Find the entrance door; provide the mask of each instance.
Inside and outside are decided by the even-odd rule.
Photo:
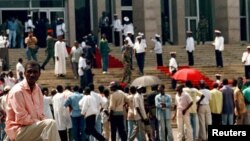
[[[193,35],[197,35],[196,34],[199,20],[199,0],[185,0],[185,12],[186,30],[189,30],[193,32]],[[197,38],[194,36],[195,40]]]

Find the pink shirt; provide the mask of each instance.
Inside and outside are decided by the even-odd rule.
[[[6,122],[6,126],[5,130],[7,134],[10,139],[14,139],[17,133],[17,130],[21,127],[25,126],[30,125],[45,118],[43,111],[43,96],[41,90],[37,84],[34,88],[32,92],[31,91],[29,87],[26,79],[19,83],[14,86],[9,93],[7,97],[7,107],[6,111],[7,115]]]

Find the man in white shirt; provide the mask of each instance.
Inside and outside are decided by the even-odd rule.
[[[114,14],[114,20],[112,25],[113,25],[114,34],[115,46],[120,46],[120,34],[122,29],[121,20],[119,19],[117,14]]]
[[[176,73],[178,69],[178,65],[176,59],[175,60],[176,56],[176,52],[170,52],[170,55],[171,57],[169,61],[169,71],[172,76]],[[176,83],[177,83],[175,79],[172,78],[172,89],[175,89],[176,87]]]
[[[159,34],[155,34],[155,38],[150,39],[154,42],[155,45],[154,50],[154,51],[156,55],[157,62],[157,66],[163,66],[162,51],[163,53],[162,48],[162,44],[160,39],[160,35]]]
[[[193,66],[194,64],[193,51],[195,50],[195,46],[194,39],[192,36],[192,31],[187,31],[186,47],[187,55],[188,53],[188,58],[189,66]]]
[[[74,74],[74,78],[77,79],[78,79],[79,75],[78,74],[78,67],[79,59],[83,51],[78,42],[79,41],[75,41],[74,45],[71,49],[70,56],[72,64],[72,69]]]
[[[64,19],[62,18],[58,18],[58,21],[56,22],[58,22],[56,26],[56,35],[57,37],[62,36],[63,36],[63,39],[65,37],[66,29],[65,22],[64,24]]]
[[[85,53],[83,52],[80,57],[79,59],[78,68],[78,74],[80,78],[80,88],[84,89],[86,85],[85,82],[85,78],[84,71],[87,66],[86,63]]]
[[[224,49],[224,38],[221,34],[221,31],[217,30],[215,30],[215,36],[216,34],[215,40],[213,44],[215,47],[215,51],[216,63],[217,67],[223,67],[223,63],[222,52]]]
[[[243,53],[242,58],[242,63],[244,64],[245,70],[245,77],[246,79],[250,79],[250,46],[247,46],[247,51]]]
[[[141,36],[137,36],[136,39],[135,45],[134,46],[135,54],[137,62],[139,69],[139,73],[140,75],[144,75],[144,69],[145,53],[145,47],[142,42],[141,39],[142,37]]]
[[[96,116],[99,112],[98,105],[95,98],[94,97],[90,95],[90,88],[86,87],[85,90],[85,96],[80,100],[79,104],[81,108],[81,114],[85,117],[86,121],[86,128],[85,130],[86,134],[94,136],[98,141],[105,141],[105,138],[99,133],[97,131],[95,127],[96,121]]]
[[[145,134],[145,128],[144,123],[147,119],[148,120],[145,109],[144,104],[144,98],[142,94],[142,88],[143,88],[142,86],[138,86],[137,88],[137,92],[134,96],[133,102],[134,108],[134,112],[135,118],[134,116],[136,123],[136,125],[135,125],[130,137],[129,138],[130,141],[133,141],[137,135],[138,137],[139,135],[140,140],[144,141],[145,139],[146,141]]]
[[[212,124],[212,119],[210,107],[209,102],[211,98],[210,94],[211,96],[210,90],[206,89],[206,86],[204,81],[201,81],[200,84],[200,90],[199,90],[202,95],[197,103],[197,108],[199,123],[199,140],[207,140],[207,130],[206,132],[207,126]]]
[[[123,30],[124,37],[126,37],[128,34],[128,32],[131,33],[131,40],[134,41],[134,28],[133,24],[128,17],[124,17],[124,21]]]
[[[16,65],[16,75],[17,81],[20,77],[19,74],[20,72],[24,73],[24,67],[22,63],[23,63],[23,61],[21,57],[20,59],[19,57],[18,62]]]

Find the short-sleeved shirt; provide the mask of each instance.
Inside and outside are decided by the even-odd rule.
[[[187,88],[183,88],[183,91],[189,94],[189,95],[192,99],[194,101],[192,106],[190,108],[189,112],[192,113],[197,113],[197,105],[195,101],[196,101],[197,97],[197,96],[201,96],[201,92],[199,91],[195,88],[191,88],[185,87]]]
[[[245,103],[245,100],[243,95],[240,89],[238,88],[236,88],[234,92],[234,101],[236,102],[237,101],[236,105],[237,104],[236,106],[235,104],[235,108],[238,107],[239,107],[239,110],[234,110],[237,112],[234,114],[239,115],[246,113],[247,111]]]
[[[175,103],[177,107],[177,115],[178,117],[182,117],[183,116],[182,111],[187,108],[188,105],[192,102],[193,102],[192,98],[185,92],[184,92],[180,95],[179,96],[177,92],[176,96]],[[189,110],[188,111],[187,109],[186,114],[189,114]]]
[[[143,117],[143,119],[146,119],[147,118],[144,105],[144,100],[143,96],[138,93],[137,92],[134,96],[134,102],[133,100],[134,106],[135,121],[136,120],[140,120],[141,118],[141,117],[138,112],[137,109],[138,107]]]
[[[80,76],[84,75],[84,71],[83,72],[82,68],[85,69],[87,67],[86,63],[86,59],[82,57],[79,58],[78,68],[78,72],[79,76]]]
[[[81,47],[76,48],[74,45],[71,50],[71,54],[72,56],[71,61],[74,62],[78,63],[79,61],[79,59],[83,51]]]
[[[201,89],[200,91],[203,96],[204,94],[204,98],[201,100],[200,104],[204,105],[208,105],[209,104],[210,96],[211,95],[209,90],[207,89]]]
[[[210,91],[211,95],[211,98],[209,102],[210,107],[211,111],[211,113],[217,114],[221,114],[222,110],[222,106],[223,100],[222,92],[215,88],[216,89],[214,89]]]
[[[128,107],[127,120],[134,120],[134,106],[133,102],[134,98],[134,95],[129,95],[127,96],[128,102]]]

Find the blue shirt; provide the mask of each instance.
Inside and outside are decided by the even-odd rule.
[[[7,22],[8,26],[8,29],[12,31],[16,31],[17,29],[17,25],[16,21],[9,21]]]
[[[65,101],[64,106],[67,107],[68,107],[68,106],[72,108],[71,115],[73,117],[77,117],[81,116],[81,110],[79,105],[79,101],[82,99],[83,95],[77,92],[74,92],[73,94],[69,96],[67,100]]]
[[[156,117],[158,120],[171,119],[171,111],[172,99],[170,95],[166,94],[162,95],[163,94],[159,94],[157,95],[156,95],[155,99],[156,113]],[[163,103],[167,106],[163,108],[161,104],[162,103]]]

